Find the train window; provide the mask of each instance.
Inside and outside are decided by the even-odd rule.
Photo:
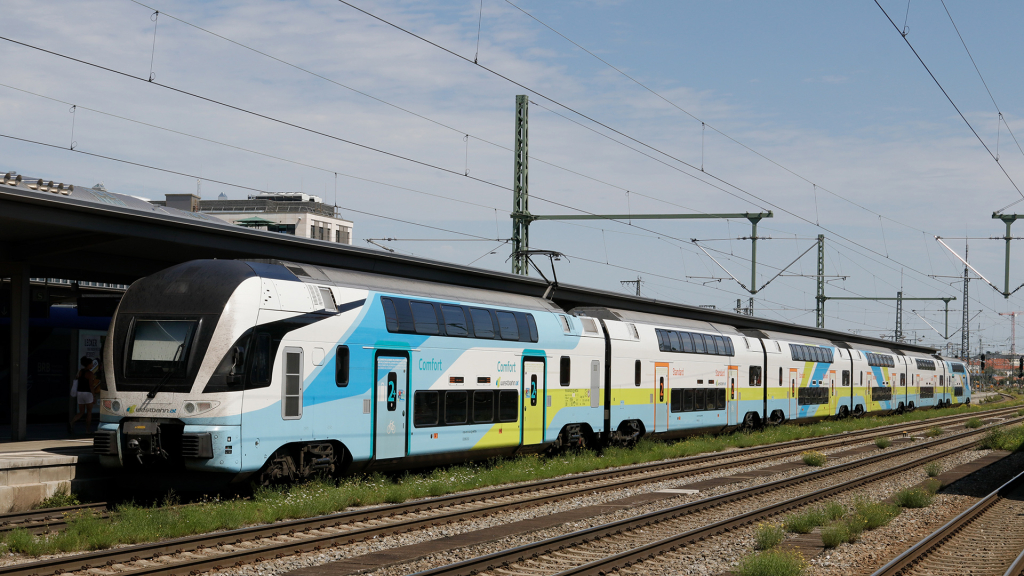
[[[747,350],[750,350],[750,342],[748,338],[744,337],[743,339],[745,346]]]
[[[570,383],[570,376],[571,362],[570,357],[566,356],[562,356],[560,359],[560,385],[564,386],[568,386]]]
[[[685,332],[678,332],[678,337],[681,351],[685,353],[694,353],[695,349],[693,343],[693,341],[690,334]]]
[[[284,383],[282,390],[283,399],[282,404],[282,418],[287,419],[298,419],[302,416],[302,358],[303,354],[301,348],[285,348],[284,353],[284,367],[283,377]]]
[[[558,315],[562,326],[563,332],[567,333],[571,333],[571,329],[567,317],[563,315]]]
[[[635,386],[639,387],[641,384],[642,369],[642,365],[640,360],[635,360]]]
[[[683,412],[683,389],[672,389],[670,396],[670,412]]]
[[[518,420],[519,408],[519,400],[518,391],[503,390],[499,392],[498,418],[499,422],[515,422]]]
[[[693,339],[694,347],[694,352],[700,354],[706,353],[704,342],[700,334],[691,334]]]
[[[717,396],[716,409],[721,410],[726,409],[726,392],[725,388],[717,388]]]
[[[439,411],[438,392],[434,391],[417,391],[414,395],[414,427],[435,426],[438,424],[438,415]]]
[[[473,391],[473,423],[484,423],[493,422],[494,418],[494,392],[489,390],[487,391]]]
[[[842,370],[842,376],[841,385],[844,386],[849,386],[850,384],[850,371],[846,370]]]
[[[416,334],[436,335],[439,334],[439,330],[436,312],[433,305],[429,303],[413,301],[409,303],[412,314]]]
[[[730,355],[726,344],[725,338],[718,336],[714,336],[714,338],[719,355]]]
[[[694,411],[694,388],[683,388],[683,411]]]
[[[694,396],[694,411],[701,411],[705,410],[705,402],[706,390],[703,388],[696,388]]]
[[[495,335],[493,323],[490,312],[488,310],[477,308],[470,308],[470,313],[473,324],[475,338],[480,338],[493,339]]]
[[[337,307],[331,291],[328,287],[319,287],[319,291],[322,298],[325,310],[331,312],[337,312]]]
[[[658,343],[659,350],[663,352],[666,351],[666,345],[664,331],[656,328],[656,335]]]
[[[348,346],[341,345],[337,347],[335,360],[336,386],[341,387],[346,387],[349,383],[349,369],[350,359]]]
[[[732,339],[728,337],[723,337],[726,344],[727,352],[728,356],[735,356],[735,351]]]
[[[269,386],[271,378],[271,334],[263,333],[256,334],[255,351],[253,362],[251,378],[251,388],[257,388]]]
[[[515,315],[509,312],[497,311],[496,314],[498,321],[499,329],[502,340],[519,340],[519,331],[516,320]]]
[[[597,334],[598,330],[594,319],[585,317],[581,317],[581,320],[583,327],[585,333]]]
[[[930,360],[922,359],[916,359],[916,365],[919,370],[928,370],[935,371],[935,365],[934,361]]]
[[[459,306],[447,305],[441,305],[441,311],[444,318],[446,335],[456,337],[465,337],[469,335],[465,314],[463,308]]]
[[[778,381],[780,387],[784,385],[783,373],[783,369],[781,366],[779,369],[779,377]]]
[[[708,354],[718,354],[715,343],[714,338],[710,335],[701,335],[704,341],[706,352]]]
[[[748,370],[749,386],[754,387],[760,387],[762,382],[761,377],[761,366],[750,366]]]
[[[468,394],[464,391],[447,391],[445,394],[445,405],[444,418],[445,424],[464,424],[467,422],[468,402]]]
[[[539,341],[539,335],[537,325],[535,320],[531,313],[525,315],[530,337],[530,341],[535,343]]]
[[[387,330],[390,332],[399,332],[399,325],[395,308],[393,301],[389,298],[382,298],[381,300],[386,322]]]
[[[683,352],[682,347],[679,338],[680,334],[673,331],[668,332],[669,343],[669,347],[672,352]]]

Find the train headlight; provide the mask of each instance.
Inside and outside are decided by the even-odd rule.
[[[214,401],[207,401],[185,401],[182,407],[183,412],[187,415],[190,416],[198,415],[212,410],[220,405],[220,402]]]
[[[111,405],[111,410],[114,412],[119,412],[121,408],[120,402],[118,400],[114,400]]]

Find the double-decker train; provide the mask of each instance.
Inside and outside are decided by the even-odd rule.
[[[970,403],[970,381],[963,363],[924,353],[907,352],[879,340],[855,345],[792,333],[745,329],[726,324],[619,309],[588,307],[563,309],[546,298],[287,262],[200,260],[177,265],[135,282],[125,293],[113,320],[103,359],[106,379],[94,449],[105,467],[167,466],[264,482],[363,469],[391,470],[598,443],[627,444],[647,435],[668,438],[747,427]]]

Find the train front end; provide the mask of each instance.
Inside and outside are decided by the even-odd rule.
[[[105,388],[100,395],[100,424],[94,440],[94,448],[103,466],[163,470],[190,470],[237,475],[241,469],[240,443],[242,399],[253,355],[247,353],[261,303],[261,281],[258,264],[226,260],[198,260],[178,265],[137,281],[125,293],[111,325],[109,344],[104,351]]]

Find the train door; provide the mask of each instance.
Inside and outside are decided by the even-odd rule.
[[[740,402],[741,398],[740,385],[738,381],[738,366],[728,366],[729,397],[727,418],[730,425],[736,425],[740,423],[739,416]]]
[[[534,445],[544,442],[544,430],[546,399],[546,381],[545,362],[543,358],[535,357],[525,357],[523,363],[522,420],[523,424],[522,445]]]
[[[798,370],[795,368],[791,368],[789,376],[790,376],[790,389],[787,395],[789,399],[789,418],[795,418],[797,415],[797,402],[798,374]]]
[[[652,395],[654,407],[654,432],[664,432],[668,430],[668,401],[670,396],[669,367],[669,363],[655,363],[655,378],[653,394]]]
[[[380,460],[404,457],[407,451],[407,419],[409,386],[408,369],[409,360],[406,353],[382,351],[377,353],[375,377],[376,384],[375,437],[375,459]]]
[[[830,414],[833,415],[837,414],[838,397],[837,397],[835,388],[836,386],[835,378],[836,374],[835,370],[830,370],[828,373],[829,403]]]

